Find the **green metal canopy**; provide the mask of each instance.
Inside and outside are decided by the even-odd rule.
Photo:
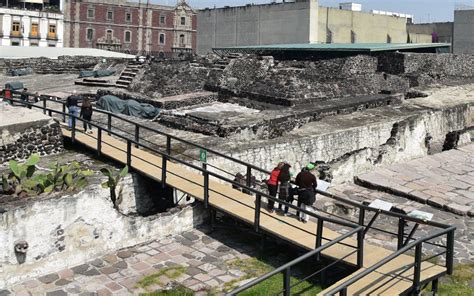
[[[221,47],[213,48],[213,51],[217,53],[255,53],[260,54],[280,52],[324,52],[329,53],[333,52],[360,53],[369,53],[389,51],[427,52],[428,51],[434,52],[445,51],[445,52],[449,51],[450,44],[444,43],[381,43],[333,43],[329,44],[315,43],[309,43],[307,44],[288,44],[268,45],[246,46]]]

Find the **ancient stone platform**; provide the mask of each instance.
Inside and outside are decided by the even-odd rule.
[[[92,260],[84,264],[65,269],[29,280],[0,292],[0,295],[91,295],[136,295],[147,291],[137,285],[138,281],[144,277],[168,267],[179,266],[184,267],[184,272],[175,279],[170,278],[165,275],[159,277],[160,284],[156,284],[151,287],[151,291],[163,289],[173,281],[191,289],[196,292],[210,290],[216,287],[221,287],[225,284],[239,279],[246,275],[241,271],[231,267],[227,264],[230,260],[250,258],[256,251],[257,245],[238,241],[235,237],[229,239],[229,235],[217,231],[208,235],[206,228],[201,228],[170,237],[129,248]],[[227,238],[226,245],[222,243],[223,236]]]
[[[431,156],[413,160],[405,163],[396,164],[386,168],[377,169],[370,173],[361,175],[357,177],[357,182],[365,186],[392,193],[460,215],[465,215],[474,216],[474,143],[460,148]]]

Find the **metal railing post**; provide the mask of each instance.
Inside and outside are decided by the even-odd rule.
[[[166,153],[169,155],[171,155],[171,137],[168,135],[166,138]]]
[[[260,224],[260,220],[261,202],[262,197],[261,194],[256,193],[255,212],[255,218],[254,222],[255,232],[259,233]]]
[[[66,106],[63,102],[62,107],[63,119],[63,123],[66,123]]]
[[[345,288],[341,290],[339,294],[341,296],[347,296],[347,288]]]
[[[247,187],[251,187],[251,175],[252,171],[250,166],[247,166],[246,179],[246,185]]]
[[[283,295],[288,296],[290,296],[291,282],[291,271],[290,267],[287,267],[283,273],[283,278],[284,278],[283,282],[283,286],[284,292],[283,290]]]
[[[126,163],[129,169],[131,169],[132,150],[132,144],[130,140],[127,140],[127,154]]]
[[[97,145],[97,154],[100,158],[102,151],[101,151],[102,149],[102,128],[100,127],[98,127]]]
[[[403,247],[404,243],[405,224],[405,219],[400,217],[399,219],[398,226],[398,231],[397,240],[398,238],[397,245],[397,250],[399,250]]]
[[[324,220],[320,217],[318,217],[317,223],[316,240],[316,244],[315,248],[317,248],[321,247],[322,243],[323,228],[323,224]],[[316,257],[316,258],[319,262],[320,258],[320,254],[318,253]]]
[[[136,141],[135,146],[137,148],[139,148],[140,131],[139,125],[135,125],[135,143]]]
[[[206,170],[204,173],[204,200],[205,208],[209,208],[209,174]]]
[[[75,116],[71,115],[70,114],[72,122],[71,133],[71,140],[74,144],[75,141],[76,127],[76,120]]]
[[[167,155],[162,155],[162,186],[163,190],[166,186],[166,182],[167,160]]]
[[[108,135],[110,136],[111,135],[110,131],[112,130],[112,117],[110,113],[108,114],[106,115],[108,115],[107,122]]]
[[[362,227],[357,233],[357,266],[358,268],[362,268],[363,267],[364,257],[364,232]]]
[[[46,115],[47,102],[46,97],[41,98],[43,99],[43,113]]]
[[[452,275],[453,274],[454,256],[454,230],[448,232],[447,235],[446,264],[447,272],[448,275]]]
[[[418,295],[421,289],[420,284],[421,267],[422,261],[422,242],[421,242],[415,246],[415,258],[414,273],[413,288],[416,296],[417,295]]]
[[[365,224],[365,210],[364,208],[360,208],[359,213],[359,219],[358,223],[359,225],[364,227],[365,226],[364,222]]]

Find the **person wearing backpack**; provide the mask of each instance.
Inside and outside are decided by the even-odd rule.
[[[313,173],[316,167],[313,163],[307,164],[306,170],[302,170],[297,176],[295,182],[299,188],[298,197],[301,204],[301,209],[306,211],[310,211],[313,205],[316,200],[315,198],[315,194],[317,186],[317,179]],[[305,212],[300,212],[299,220],[304,223],[308,223],[309,217]]]

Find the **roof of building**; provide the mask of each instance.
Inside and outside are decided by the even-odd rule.
[[[60,56],[89,56],[111,58],[135,58],[135,56],[127,54],[92,48],[72,48],[50,47],[33,47],[11,46],[0,46],[0,58],[10,59],[31,58],[45,57],[47,58],[56,59]]]
[[[426,43],[418,44],[410,43],[406,44],[382,43],[333,43],[329,44],[313,43],[307,44],[287,44],[269,45],[247,46],[240,46],[217,48],[213,48],[214,51],[226,52],[224,51],[233,52],[243,52],[248,53],[252,52],[277,51],[297,51],[330,52],[361,52],[366,53],[388,51],[413,51],[423,49],[432,49],[449,48],[451,44],[443,43]]]

